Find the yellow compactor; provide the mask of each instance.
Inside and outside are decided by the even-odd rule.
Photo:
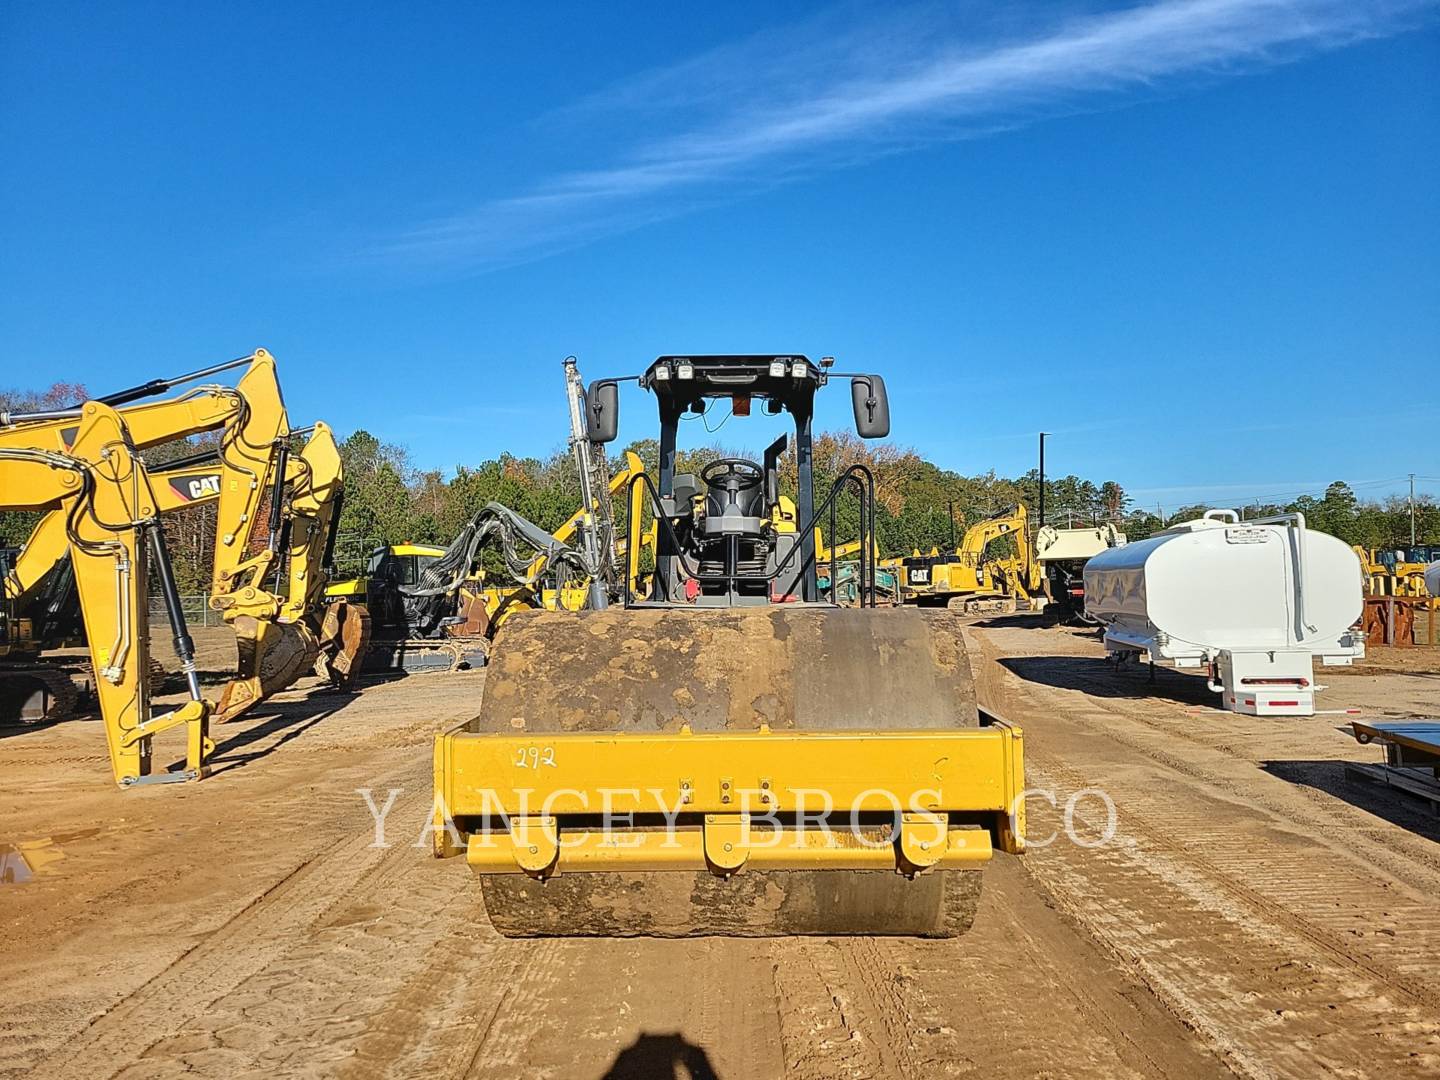
[[[627,547],[635,551],[645,506],[657,526],[655,569],[642,596],[628,574],[581,612],[516,612],[496,636],[479,717],[436,741],[436,855],[466,857],[494,927],[507,936],[880,935],[947,937],[965,932],[975,915],[982,870],[996,849],[1019,854],[1024,842],[1022,739],[1018,729],[979,710],[967,652],[954,617],[942,611],[839,607],[819,601],[813,536],[843,496],[860,502],[862,595],[873,605],[874,483],[862,466],[850,469],[817,499],[810,466],[814,394],[836,376],[801,355],[659,357],[638,378],[593,382],[586,395],[587,435],[600,444],[616,437],[619,381],[637,381],[660,405],[659,469],[632,479]],[[761,460],[720,458],[696,476],[674,472],[680,418],[705,410],[718,397],[742,417],[754,406],[793,417],[798,529],[781,531],[774,524],[784,437]],[[850,376],[857,431],[868,439],[889,434],[888,403],[878,375]]]

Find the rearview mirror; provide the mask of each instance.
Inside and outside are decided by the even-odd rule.
[[[884,438],[890,433],[890,424],[887,395],[883,379],[876,374],[852,378],[851,382],[854,413],[857,434],[864,439]]]
[[[597,443],[607,443],[614,440],[618,433],[618,383],[609,380],[592,382],[586,393],[586,423],[587,439]]]

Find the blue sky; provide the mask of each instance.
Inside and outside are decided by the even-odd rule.
[[[887,375],[897,438],[950,468],[1017,474],[1033,465],[1035,430],[1052,430],[1051,469],[1122,482],[1143,504],[1234,503],[1354,480],[1368,496],[1401,490],[1408,471],[1439,495],[1435,375],[1440,346],[1440,8],[1425,0],[1167,0],[1140,4],[1032,3],[606,5],[138,4],[5,3],[0,14],[0,276],[1,386],[80,380],[98,392],[267,347],[279,357],[290,412],[406,444],[420,465],[446,468],[509,451],[544,454],[564,441],[561,358],[575,352],[587,377],[634,372],[662,352],[796,350]],[[637,394],[626,398],[621,439],[648,435],[654,411]],[[849,422],[843,389],[821,416],[833,428]],[[720,430],[727,444],[763,445],[760,429]]]

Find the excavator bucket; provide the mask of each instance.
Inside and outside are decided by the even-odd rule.
[[[371,636],[372,619],[364,606],[340,600],[330,604],[325,608],[319,635],[316,671],[338,689],[348,689],[363,667]]]
[[[220,724],[235,719],[265,698],[289,686],[306,670],[314,665],[318,652],[318,642],[314,632],[304,621],[285,624],[260,620],[248,615],[239,615],[232,620],[239,653],[236,677],[226,685],[213,716]]]
[[[491,923],[506,936],[883,935],[950,937],[968,930],[978,902],[981,871],[995,848],[1017,853],[1023,846],[1021,733],[1002,721],[982,722],[964,643],[952,616],[937,612],[774,605],[762,607],[631,609],[516,613],[494,641],[480,716],[436,743],[436,854],[463,855],[478,877]]]

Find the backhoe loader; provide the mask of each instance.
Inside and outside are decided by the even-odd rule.
[[[1359,545],[1352,546],[1361,560],[1368,595],[1426,598],[1432,595],[1426,584],[1427,569],[1440,559],[1440,545],[1421,545],[1408,548],[1378,549],[1367,549]]]
[[[117,411],[96,401],[77,409],[65,450],[0,445],[0,508],[15,510],[59,511],[74,572],[114,779],[122,788],[144,783],[196,779],[204,775],[213,745],[208,732],[210,705],[201,695],[192,644],[185,623],[150,480]],[[151,708],[148,680],[149,618],[149,573],[153,565],[168,613],[176,652],[181,662],[189,700],[172,711],[157,716]],[[185,766],[171,773],[157,767],[153,746],[154,736],[178,727],[186,733]],[[6,693],[28,693],[24,666],[9,669]]]
[[[212,500],[218,504],[211,602],[236,631],[239,657],[236,677],[222,693],[217,720],[232,719],[265,696],[291,684],[320,650],[333,677],[342,682],[357,665],[365,626],[363,618],[332,620],[322,629],[318,610],[320,559],[327,555],[342,489],[338,451],[329,430],[321,423],[298,458],[289,455],[290,430],[271,355],[262,349],[246,357],[170,379],[156,380],[97,400],[117,409],[139,452],[200,433],[219,432],[218,447],[156,469],[156,495],[161,513]],[[5,594],[13,608],[31,607],[32,594],[49,576],[66,549],[63,516],[54,512],[44,517],[5,574]],[[0,445],[67,447],[75,434],[77,409],[0,416]],[[203,385],[168,400],[135,404],[141,398],[165,392],[181,384],[237,367],[247,369],[235,386]],[[262,587],[284,554],[289,554],[290,580],[283,601]],[[255,540],[262,503],[270,498],[269,537],[258,551]],[[49,643],[42,634],[30,641],[31,652]],[[290,507],[286,514],[279,513],[287,491]]]
[[[479,716],[435,743],[435,854],[466,857],[494,928],[506,936],[877,935],[948,937],[965,932],[974,918],[982,870],[996,848],[1017,854],[1025,844],[1021,731],[979,710],[964,640],[955,622],[941,613],[873,607],[874,478],[860,464],[847,469],[827,492],[812,490],[812,424],[815,394],[838,375],[800,355],[660,356],[638,376],[592,382],[584,403],[590,441],[606,444],[617,436],[619,382],[634,382],[655,397],[660,414],[659,473],[635,475],[628,486],[658,523],[655,570],[639,593],[628,574],[578,612],[517,611],[496,636]],[[723,397],[741,417],[757,402],[771,417],[787,412],[794,421],[797,529],[780,530],[771,519],[780,497],[778,459],[792,440],[777,440],[759,461],[722,457],[694,476],[675,472],[678,422]],[[858,498],[863,607],[843,608],[819,599],[813,530],[825,520],[832,536],[837,499]],[[880,376],[849,376],[857,430],[866,439],[889,434],[888,403]],[[626,550],[635,550],[643,516],[631,509]]]

